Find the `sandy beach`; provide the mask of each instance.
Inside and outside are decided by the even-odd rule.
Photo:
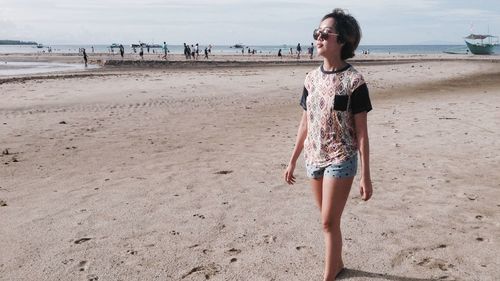
[[[214,58],[219,64],[149,66],[141,64],[111,66],[105,62],[114,59],[104,56],[89,58],[101,68],[83,71],[27,76],[0,77],[0,280],[321,280],[323,267],[323,239],[319,212],[315,205],[301,157],[296,171],[297,183],[289,187],[281,177],[294,144],[297,127],[302,111],[299,102],[306,73],[319,65],[319,59],[283,62],[267,57],[242,58],[237,56]],[[360,200],[357,176],[343,216],[344,259],[347,270],[339,280],[390,280],[413,281],[440,280],[500,280],[500,173],[500,59],[491,57],[362,55],[350,62],[366,77],[374,110],[368,114],[374,196],[368,203]],[[39,55],[35,61],[81,63],[81,56]],[[0,61],[34,61],[31,55],[0,55]],[[179,55],[172,61],[183,62]]]

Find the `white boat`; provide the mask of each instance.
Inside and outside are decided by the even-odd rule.
[[[471,34],[464,38],[466,44],[468,48],[472,54],[481,55],[486,55],[493,54],[495,46],[498,46],[499,44],[498,36],[488,35],[475,34]],[[488,38],[487,42],[483,41]]]

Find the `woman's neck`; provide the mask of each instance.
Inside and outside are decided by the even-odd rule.
[[[324,70],[327,71],[337,71],[345,67],[347,64],[345,61],[340,58],[324,58],[323,67]]]

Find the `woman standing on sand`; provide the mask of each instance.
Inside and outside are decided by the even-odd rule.
[[[367,87],[362,75],[344,60],[353,57],[361,37],[361,31],[355,18],[340,9],[336,9],[332,12],[324,16],[318,28],[314,30],[313,36],[316,41],[317,52],[323,59],[323,64],[307,74],[300,104],[304,109],[291,159],[284,174],[285,181],[289,184],[295,184],[294,170],[300,153],[304,148],[307,174],[310,180],[314,196],[321,213],[325,245],[325,258],[324,281],[333,280],[344,268],[342,256],[341,216],[349,194],[357,168],[358,150],[360,156],[361,168],[360,192],[363,200],[369,200],[372,195],[372,187],[369,164],[369,145],[367,125],[367,114],[372,108]]]

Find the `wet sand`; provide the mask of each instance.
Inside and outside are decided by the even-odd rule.
[[[291,153],[301,112],[299,102],[304,78],[314,63],[242,67],[203,66],[170,68],[108,67],[84,72],[4,79],[0,87],[0,161],[0,280],[321,280],[323,265],[323,241],[319,214],[310,191],[301,158],[296,171],[298,183],[291,188],[282,181],[282,173]],[[360,200],[357,177],[343,217],[344,259],[348,270],[339,280],[496,280],[500,277],[498,250],[500,246],[500,176],[497,171],[500,146],[500,64],[487,58],[482,61],[455,59],[440,60],[425,56],[413,57],[410,62],[384,56],[366,63],[361,57],[352,62],[364,75],[370,90],[374,110],[369,115],[372,179],[374,183],[374,198],[367,203]]]

